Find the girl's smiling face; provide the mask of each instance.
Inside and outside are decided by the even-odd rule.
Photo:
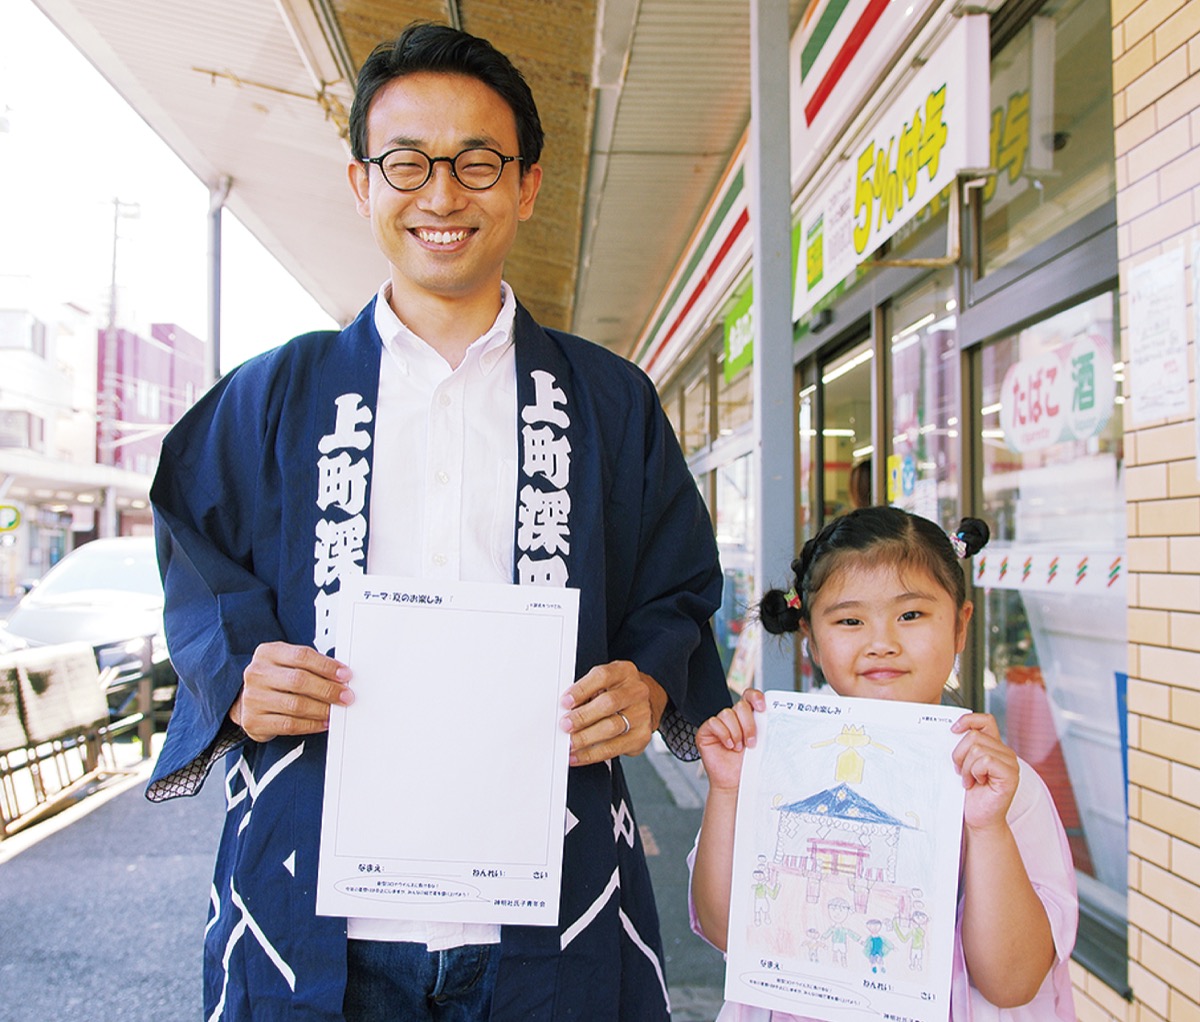
[[[963,649],[973,608],[969,602],[958,610],[954,599],[925,568],[914,566],[901,568],[893,564],[874,564],[850,557],[833,571],[814,597],[804,629],[809,641],[811,656],[837,694],[936,704],[953,669],[955,656]]]

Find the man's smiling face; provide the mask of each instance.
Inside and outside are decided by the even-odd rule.
[[[392,267],[393,301],[402,310],[407,301],[430,299],[499,302],[499,286],[505,260],[513,244],[518,223],[531,215],[542,175],[539,166],[526,167],[516,162],[506,165],[497,183],[484,191],[467,190],[451,175],[449,163],[436,163],[431,178],[417,191],[400,192],[389,185],[377,166],[352,161],[349,173],[359,213],[370,220],[376,241]],[[368,156],[378,156],[394,148],[417,148],[432,157],[452,157],[467,148],[486,147],[512,157],[518,154],[517,126],[512,110],[500,95],[476,78],[458,74],[421,72],[397,78],[382,87],[372,101],[367,116]]]

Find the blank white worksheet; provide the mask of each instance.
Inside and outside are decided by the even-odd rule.
[[[353,705],[331,709],[316,906],[319,914],[507,924],[550,925],[557,923],[570,739],[560,726],[562,693],[574,680],[579,592],[570,589],[419,580],[366,575],[343,580],[338,608],[337,657],[352,669]]]

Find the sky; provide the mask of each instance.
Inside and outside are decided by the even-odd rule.
[[[30,308],[46,310],[66,301],[97,313],[98,325],[106,322],[114,260],[114,200],[121,201],[116,250],[119,324],[146,330],[151,322],[175,323],[204,340],[208,338],[208,191],[30,0],[0,0],[0,283],[0,303],[12,305],[14,292],[30,295]],[[227,210],[223,214],[221,371],[300,332],[336,326],[329,316]]]

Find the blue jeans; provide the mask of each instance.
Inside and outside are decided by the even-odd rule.
[[[499,944],[468,945],[447,950],[430,952],[421,943],[356,940],[351,938],[348,942],[348,973],[344,1004],[345,1022],[484,1022],[488,1019],[500,956]]]

